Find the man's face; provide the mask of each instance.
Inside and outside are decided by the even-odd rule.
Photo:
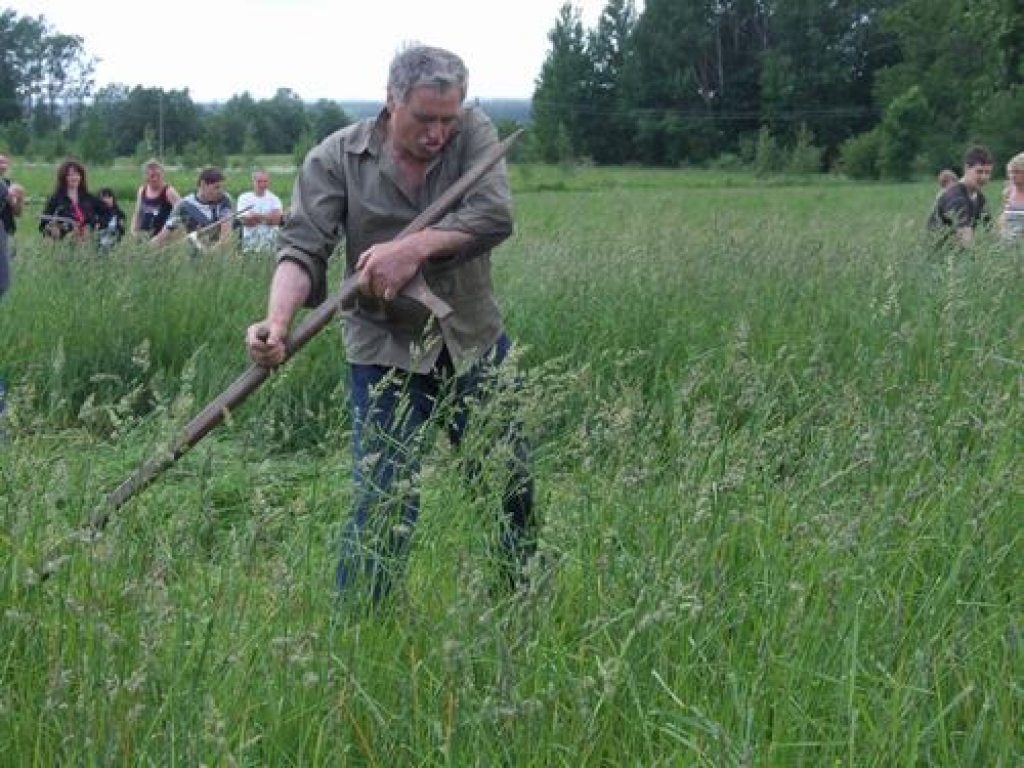
[[[269,178],[267,174],[263,173],[258,173],[253,175],[253,185],[255,193],[259,196],[262,196],[268,188],[269,184]]]
[[[422,86],[413,89],[403,103],[388,97],[388,108],[391,118],[390,130],[393,147],[403,156],[422,161],[429,161],[438,155],[451,136],[459,114],[462,100],[460,89],[453,87],[442,93],[430,86]]]
[[[197,197],[203,202],[211,203],[220,199],[223,191],[223,181],[211,182],[211,183],[200,181]]]
[[[991,177],[993,166],[989,164],[968,166],[965,170],[963,181],[964,184],[973,189],[979,189],[985,185]]]

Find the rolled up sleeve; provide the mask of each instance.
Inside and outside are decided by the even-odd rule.
[[[316,307],[326,298],[328,261],[335,248],[344,236],[344,224],[347,207],[347,189],[341,142],[336,133],[324,140],[308,154],[294,183],[289,216],[279,234],[277,261],[295,261],[309,274],[311,289],[305,303],[307,307]]]

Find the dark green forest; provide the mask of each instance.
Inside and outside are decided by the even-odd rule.
[[[647,0],[639,12],[632,0],[609,0],[594,29],[584,27],[578,6],[563,4],[548,34],[548,48],[530,103],[500,102],[484,104],[504,132],[528,123],[529,137],[518,150],[522,159],[554,163],[636,164],[654,166],[754,167],[759,172],[813,172],[840,169],[853,177],[905,179],[955,164],[968,143],[986,143],[1000,161],[1024,148],[1024,0],[679,0]],[[44,17],[22,17],[12,10],[0,10],[0,143],[16,154],[53,158],[72,152],[95,164],[119,156],[167,156],[187,163],[195,157],[215,161],[229,154],[303,154],[314,141],[353,119],[344,105],[332,101],[305,102],[289,88],[261,101],[244,92],[218,105],[194,104],[187,89],[170,91],[138,85],[94,83],[94,59],[78,38],[53,29]]]
[[[632,0],[609,0],[594,30],[583,28],[577,8],[564,4],[549,37],[549,49],[533,100],[533,127],[540,157],[551,162],[569,155],[591,158],[594,162],[657,165],[756,162],[764,170],[831,168],[839,162],[853,175],[903,178],[955,162],[967,143],[982,142],[1004,158],[1024,147],[1024,2],[1020,0],[772,0],[647,0],[638,15]]]

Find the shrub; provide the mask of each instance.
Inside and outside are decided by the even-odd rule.
[[[316,140],[314,135],[308,127],[300,135],[293,149],[293,158],[296,168],[301,168],[308,153],[316,144]]]
[[[194,140],[185,145],[182,155],[182,164],[188,169],[197,169],[209,166],[217,166],[223,168],[227,166],[225,153],[222,147],[205,143],[199,140]]]
[[[852,179],[877,179],[879,175],[878,161],[879,159],[880,131],[876,128],[849,139],[841,145],[840,152],[841,161],[844,173]]]
[[[144,129],[143,135],[137,144],[134,151],[133,158],[136,164],[140,165],[159,154],[154,130],[148,126]]]
[[[70,154],[70,149],[63,133],[57,129],[42,134],[33,136],[29,154],[50,162],[62,159]]]
[[[31,142],[31,134],[26,124],[20,121],[14,121],[6,124],[0,132],[0,144],[6,145],[10,151],[17,155],[24,155],[28,152]]]
[[[759,132],[755,152],[754,166],[756,174],[761,175],[779,172],[785,167],[785,154],[767,126],[763,126]]]
[[[96,165],[108,166],[112,164],[115,156],[109,133],[104,128],[96,115],[90,115],[86,122],[78,142],[78,153],[85,163]]]
[[[886,110],[880,128],[880,137],[878,153],[878,168],[882,175],[888,178],[904,181],[911,178],[915,160],[922,143],[922,139],[932,121],[932,111],[921,89],[915,85],[893,100]]]
[[[738,171],[744,169],[745,164],[742,158],[736,154],[728,152],[724,152],[710,163],[710,168],[715,170],[730,171]]]
[[[801,123],[795,145],[788,159],[787,169],[790,173],[799,174],[815,174],[821,171],[823,150],[813,144],[813,134],[806,124]]]
[[[757,139],[757,134],[751,133],[745,133],[738,138],[738,147],[739,155],[744,164],[752,164],[756,155]]]

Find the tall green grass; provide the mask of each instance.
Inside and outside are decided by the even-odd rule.
[[[591,170],[560,176],[516,171],[517,234],[496,253],[496,283],[517,347],[518,409],[533,439],[543,531],[530,585],[515,596],[495,595],[489,558],[501,457],[487,453],[487,413],[464,451],[483,460],[477,484],[465,484],[460,456],[439,446],[424,471],[424,512],[403,593],[376,616],[354,616],[335,605],[332,577],[336,536],[351,497],[344,373],[336,331],[327,331],[161,480],[122,509],[99,541],[70,541],[52,553],[64,562],[52,580],[31,587],[31,569],[90,514],[95,504],[244,368],[243,328],[263,312],[269,263],[127,252],[105,259],[46,252],[22,238],[12,293],[0,305],[0,347],[10,396],[0,460],[0,551],[3,561],[0,685],[0,737],[11,765],[642,765],[646,766],[1015,765],[1021,763],[1021,359],[1022,254],[985,243],[970,254],[934,254],[918,238],[931,188],[833,183],[762,187],[708,174]]]

